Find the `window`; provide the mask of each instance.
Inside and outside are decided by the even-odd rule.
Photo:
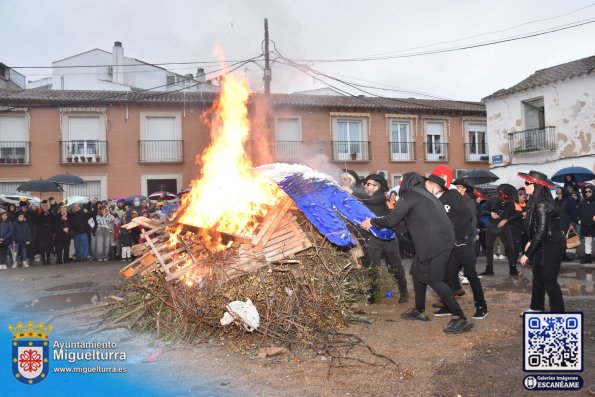
[[[426,140],[426,160],[432,161],[441,160],[447,160],[447,151],[444,136],[444,122],[428,122],[425,124]]]
[[[466,152],[467,156],[467,160],[472,161],[488,160],[487,146],[486,137],[487,128],[486,124],[473,123],[469,123],[467,129],[467,150]]]
[[[364,140],[367,129],[367,119],[338,118],[334,119],[333,144],[333,159],[341,161],[369,161],[368,142]]]
[[[21,184],[25,182],[26,181],[19,181],[10,180],[6,181],[0,181],[0,194],[14,193]]]
[[[401,185],[402,179],[403,178],[401,174],[393,174],[392,177],[392,187],[396,187]]]
[[[411,140],[410,123],[396,120],[392,120],[390,123],[390,138],[391,136],[390,147],[391,161],[408,161],[413,159],[413,148]]]
[[[462,177],[466,174],[467,170],[465,169],[456,169],[454,179],[458,179]]]
[[[545,121],[544,102],[543,98],[539,98],[532,100],[523,102],[525,118],[525,129],[541,129],[545,127]]]
[[[176,76],[174,75],[167,75],[166,78],[166,84],[169,85],[174,85],[176,81]]]
[[[69,116],[68,121],[69,154],[73,156],[86,157],[94,157],[99,154],[100,128],[100,116]]]
[[[90,198],[96,197],[101,200],[105,198],[102,195],[102,186],[100,180],[86,180],[84,185],[64,185],[64,197],[80,196],[84,196]]]
[[[140,162],[179,162],[183,161],[183,142],[181,139],[181,114],[177,112],[142,112],[141,117]]]
[[[0,158],[3,163],[10,162],[29,162],[29,151],[28,132],[26,116],[23,114],[5,115],[0,116]]]
[[[523,102],[525,121],[524,146],[524,151],[535,151],[544,150],[549,140],[546,134],[544,103],[543,97],[532,100]]]
[[[300,118],[278,118],[276,121],[276,130],[275,128],[276,144],[275,150],[277,160],[297,160],[299,157],[301,142]]]

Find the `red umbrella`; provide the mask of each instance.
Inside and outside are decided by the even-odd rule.
[[[158,191],[153,193],[152,193],[147,197],[151,200],[158,201],[166,201],[173,200],[177,198],[176,194],[170,192],[164,191]]]

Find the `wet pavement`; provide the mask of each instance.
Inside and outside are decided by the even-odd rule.
[[[90,308],[94,305],[101,305],[127,283],[119,275],[119,270],[125,263],[118,261],[61,264],[45,266],[37,265],[25,269],[21,268],[0,271],[0,287],[6,297],[0,301],[0,336],[7,344],[11,337],[6,324],[31,321],[35,322],[52,320],[54,330],[50,336],[50,340],[79,340],[95,323],[81,324],[81,319],[73,319],[68,313],[79,308]],[[156,382],[153,373],[168,373],[168,362],[162,362],[147,364],[143,358],[157,345],[151,336],[133,335],[128,330],[114,330],[93,335],[91,340],[111,340],[119,343],[129,354],[125,365],[128,371],[127,375],[101,374],[84,375],[80,374],[52,374],[33,389],[14,380],[9,365],[3,365],[0,374],[0,395],[20,396],[79,395],[82,387],[91,392],[84,395],[154,395],[158,396],[179,395],[230,395],[207,386],[197,376],[190,381]],[[563,263],[559,279],[565,300],[580,302],[593,302],[595,293],[594,272],[591,267],[579,265],[578,261]],[[517,278],[509,277],[507,261],[495,260],[494,264],[495,276],[482,278],[482,286],[495,292],[492,297],[504,299],[511,292],[531,293],[531,270],[518,267],[525,277]],[[6,349],[0,349],[0,362],[10,363],[10,352]],[[479,257],[477,268],[479,272],[485,270],[485,258]],[[526,302],[519,302],[519,307],[528,307],[528,298]],[[467,284],[465,288],[467,295],[472,292]],[[407,269],[411,261],[405,259],[404,263]]]

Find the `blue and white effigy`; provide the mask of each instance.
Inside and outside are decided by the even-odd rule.
[[[274,181],[296,204],[306,217],[316,228],[322,234],[331,242],[340,246],[352,246],[356,241],[348,229],[345,219],[358,226],[366,219],[376,216],[359,200],[344,190],[329,175],[313,170],[305,165],[277,163],[256,167],[256,171]],[[389,229],[379,229],[372,227],[369,231],[378,238],[389,240],[396,237],[393,231]]]

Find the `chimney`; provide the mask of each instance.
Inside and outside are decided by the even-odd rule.
[[[197,71],[196,76],[196,80],[200,83],[204,83],[206,82],[206,78],[205,73],[203,68],[198,68]]]
[[[113,71],[112,76],[112,82],[120,84],[124,84],[124,51],[121,42],[117,41],[114,44],[112,56]]]

